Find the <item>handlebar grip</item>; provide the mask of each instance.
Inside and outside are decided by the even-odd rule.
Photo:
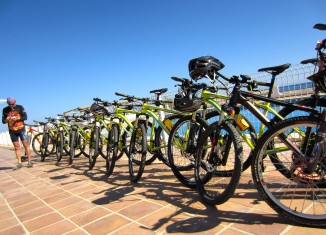
[[[124,93],[115,92],[115,95],[125,97],[132,97],[130,95],[122,94]]]
[[[231,79],[222,74],[217,71],[215,71],[216,74],[221,77],[225,80],[229,82],[231,81]]]
[[[271,85],[271,83],[265,82],[254,81],[257,85],[261,86],[265,86],[270,87]]]
[[[171,77],[172,80],[179,82],[184,82],[185,79],[177,77]]]

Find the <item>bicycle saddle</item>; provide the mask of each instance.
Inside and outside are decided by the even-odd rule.
[[[313,28],[321,30],[326,30],[326,24],[316,24],[316,26],[315,24]]]
[[[285,64],[277,66],[262,68],[257,71],[260,72],[266,72],[271,73],[271,74],[276,76],[277,75],[281,73],[287,69],[292,65],[290,64]]]
[[[150,93],[153,93],[159,95],[164,93],[169,89],[165,88],[161,88],[163,89],[158,89],[150,91]]]

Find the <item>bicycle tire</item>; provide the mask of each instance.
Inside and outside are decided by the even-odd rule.
[[[81,133],[77,131],[76,133],[75,144],[74,143],[75,147],[75,153],[74,158],[78,158],[79,157],[83,154],[82,149],[84,148],[85,150],[85,145],[83,141],[83,138]]]
[[[41,156],[41,145],[44,133],[37,133],[32,139],[32,148],[35,153],[39,156]],[[53,153],[55,149],[55,142],[51,134],[50,137],[48,147],[48,153],[49,155]]]
[[[76,143],[77,135],[76,137],[77,132],[74,130],[73,129],[70,133],[70,149],[69,160],[69,164],[70,166],[73,162],[75,155],[75,150],[77,146]]]
[[[82,128],[84,129],[84,139],[82,136],[81,140],[83,140],[83,143],[80,145],[82,145],[81,150],[82,154],[86,157],[89,158],[89,150],[90,142],[91,132],[92,130],[88,127],[86,127]]]
[[[155,147],[158,148],[157,153],[157,158],[161,161],[166,165],[170,167],[169,158],[168,160],[168,136],[165,137],[164,135],[166,134],[163,130],[161,126],[159,126],[156,131],[155,134]],[[163,123],[167,121],[171,126],[167,128],[171,131],[173,127],[178,120],[184,116],[180,115],[176,114],[177,115],[172,115],[164,119]],[[164,144],[165,141],[166,141],[166,144]],[[167,147],[164,148],[164,145],[165,146]],[[167,140],[164,140],[166,138]]]
[[[152,123],[150,122],[148,122],[146,132],[147,148],[146,146],[147,151],[145,165],[149,165],[152,163],[157,159],[158,151],[154,150],[150,150],[152,149],[151,146],[155,145],[155,136],[152,143],[150,143],[150,138],[151,132],[150,134],[152,127]],[[138,164],[142,164],[136,159],[134,159],[134,163]],[[145,127],[145,121],[141,120],[138,121],[141,122]],[[154,133],[154,137],[157,131],[155,127]],[[148,156],[150,152],[151,156]]]
[[[89,169],[92,170],[95,165],[97,157],[98,157],[99,153],[99,128],[97,127],[95,127],[92,132],[91,135],[90,143],[89,154]]]
[[[132,182],[138,182],[142,175],[144,171],[145,164],[147,151],[146,128],[144,124],[140,122],[136,128],[134,130],[131,137],[129,150],[128,159],[129,171],[130,177]]]
[[[56,147],[56,151],[57,165],[61,160],[63,155],[63,151],[64,141],[63,132],[61,131],[57,134]]]
[[[168,145],[168,157],[171,168],[175,176],[181,183],[187,187],[192,188],[196,188],[196,182],[194,176],[195,157],[197,144],[199,140],[202,133],[208,128],[208,124],[205,120],[198,116],[196,116],[195,129],[196,133],[196,137],[194,140],[194,146],[187,146],[189,129],[188,128],[192,122],[192,116],[184,116],[176,122],[171,131],[169,136]]]
[[[47,156],[48,148],[49,139],[49,135],[48,133],[44,133],[42,140],[41,149],[41,161],[44,161],[46,156]]]
[[[107,153],[108,153],[106,148],[108,147],[108,141],[111,129],[111,127],[109,128],[102,126],[99,132],[100,138],[101,136],[102,141],[103,142],[99,143],[99,154],[105,159],[107,159]],[[105,137],[103,140],[104,135]]]
[[[118,141],[118,135],[119,137],[118,129],[118,125],[114,124],[113,124],[108,136],[107,146],[106,151],[107,149],[106,168],[106,175],[109,176],[111,175],[114,169],[116,160],[117,159]]]
[[[121,137],[121,139],[119,139],[119,150],[120,148],[122,152],[127,155],[128,159],[129,157],[129,153],[130,141],[132,134],[132,132],[131,127],[127,126]],[[124,155],[122,154],[117,156],[117,160],[121,158]],[[119,130],[120,132],[120,129]]]
[[[326,158],[321,158],[316,171],[310,174],[305,170],[307,166],[307,159],[298,158],[286,145],[282,152],[278,151],[277,155],[273,154],[271,147],[283,147],[281,140],[284,136],[300,149],[301,139],[299,135],[294,131],[299,128],[301,132],[306,127],[311,128],[315,131],[319,123],[319,119],[306,116],[301,116],[285,120],[276,124],[266,132],[263,135],[258,142],[253,154],[254,159],[252,163],[252,174],[254,182],[259,194],[266,203],[275,211],[285,217],[297,223],[310,226],[326,227],[326,203],[325,198],[326,190],[324,186],[325,180],[326,162]],[[279,167],[274,165],[279,163],[282,164],[283,169],[281,172]],[[277,157],[273,162],[271,159]],[[289,171],[292,172],[289,178]]]
[[[248,136],[250,136],[251,142],[254,144],[256,144],[258,140],[258,136],[255,128],[251,122],[244,116],[242,116],[242,120],[243,118],[248,124],[248,128],[245,130],[244,131],[240,130],[238,126],[236,124],[235,126],[238,131],[243,133]],[[251,166],[252,158],[252,150],[250,149],[247,150],[250,152],[248,155],[243,155],[242,164],[242,171],[244,171],[250,167]],[[220,114],[221,113],[217,110],[213,110],[213,111],[207,113],[206,115],[206,119],[209,123],[210,124],[211,124],[215,121],[210,121],[208,120],[213,119],[219,116]]]
[[[241,137],[232,123],[228,122],[224,122],[220,125],[216,122],[209,126],[202,136],[197,147],[197,155],[195,163],[195,177],[197,189],[202,200],[208,204],[212,205],[221,204],[225,202],[232,197],[236,189],[240,179],[242,171],[242,159],[243,153]]]

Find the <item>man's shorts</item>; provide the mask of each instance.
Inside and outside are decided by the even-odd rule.
[[[26,134],[26,132],[24,131],[22,132],[15,133],[11,132],[10,133],[10,137],[13,143],[14,142],[18,142],[20,137],[21,142],[22,141],[27,139]]]

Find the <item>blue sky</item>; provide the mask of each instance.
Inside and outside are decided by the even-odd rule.
[[[315,56],[314,46],[317,40],[326,38],[325,32],[314,30],[313,25],[317,23],[326,23],[326,0],[276,0],[228,1],[208,0],[204,1],[184,0],[117,0],[0,0],[0,100],[9,96],[16,97],[17,102],[26,108],[29,118],[27,123],[33,123],[33,120],[42,120],[49,116],[53,117],[67,110],[92,103],[92,97],[99,97],[110,101],[116,99],[115,91],[141,96],[149,96],[149,90],[167,87],[171,91],[175,91],[175,82],[170,79],[171,76],[188,77],[188,60],[204,55],[212,55],[221,60],[226,66],[221,72],[227,75],[240,74],[252,74],[262,67],[278,65],[284,63],[298,64],[302,60]],[[8,130],[6,125],[0,125],[0,131]],[[0,104],[2,110],[6,104]]]

